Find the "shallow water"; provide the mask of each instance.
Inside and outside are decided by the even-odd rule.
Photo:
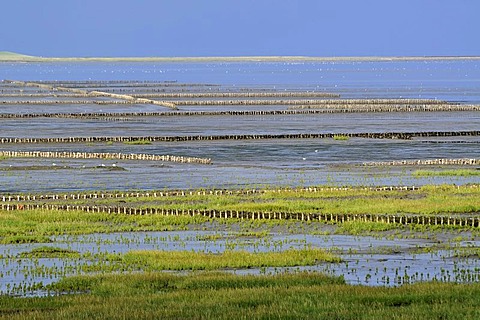
[[[321,185],[407,185],[480,183],[479,177],[412,177],[413,167],[368,168],[360,166],[362,162],[413,159],[458,158],[480,158],[479,137],[453,137],[404,140],[377,140],[352,138],[346,142],[327,139],[240,141],[213,141],[166,143],[136,146],[118,143],[76,144],[0,145],[0,150],[108,152],[167,154],[212,158],[213,165],[195,165],[171,163],[128,161],[63,159],[0,159],[0,193],[99,190],[226,188]],[[438,99],[471,104],[480,103],[480,62],[458,61],[279,63],[0,63],[0,78],[23,80],[108,80],[175,81],[179,83],[214,84],[210,86],[170,87],[169,92],[225,91],[229,92],[274,90],[322,91],[340,94],[342,98],[415,98]],[[348,283],[375,285],[390,285],[434,279],[464,282],[479,280],[478,258],[453,258],[455,250],[413,254],[410,250],[432,244],[424,240],[395,240],[335,235],[323,236],[274,234],[264,239],[251,239],[202,241],[200,237],[215,234],[207,231],[133,233],[56,238],[54,243],[45,245],[72,249],[82,252],[124,252],[137,249],[190,250],[218,252],[231,247],[248,250],[282,250],[292,247],[300,248],[308,245],[339,251],[345,262],[338,264],[322,264],[311,267],[258,269],[233,271],[239,273],[264,273],[300,270],[315,270],[344,276]],[[0,137],[136,136],[252,134],[443,131],[480,130],[480,112],[393,113],[226,117],[222,116],[135,118],[122,117],[121,121],[40,118],[0,120]],[[42,281],[45,285],[73,272],[69,268],[92,262],[63,259],[17,259],[18,254],[44,244],[0,245],[0,292],[8,291],[7,286],[31,284]],[[154,112],[167,110],[158,106],[140,105],[0,105],[0,113]],[[184,106],[180,110],[191,111],[232,110],[285,110],[286,106]],[[30,272],[54,266],[60,273],[55,276]],[[113,163],[125,171],[111,171]],[[24,88],[24,93],[35,93],[35,88]],[[0,86],[0,93],[12,90],[6,86]],[[478,242],[460,245],[478,246]],[[136,88],[138,93],[149,88]]]
[[[349,133],[447,131],[463,131],[478,130],[480,126],[480,112],[426,112],[424,113],[386,113],[340,114],[297,115],[273,116],[210,116],[192,117],[188,116],[156,118],[137,118],[125,121],[115,121],[109,122],[92,119],[67,119],[45,118],[21,119],[2,119],[2,137],[42,137],[131,136],[135,137],[150,136],[187,136],[210,135],[247,135],[252,134],[271,135],[307,133]]]
[[[239,274],[265,274],[306,270],[323,272],[335,275],[343,275],[348,284],[385,285],[389,286],[435,279],[443,281],[471,282],[480,280],[480,268],[475,258],[454,258],[455,250],[439,250],[428,253],[412,253],[412,251],[431,246],[435,243],[429,240],[409,239],[393,239],[340,235],[318,235],[274,233],[262,238],[240,236],[234,232],[194,231],[171,231],[167,232],[149,232],[98,234],[75,236],[61,236],[52,238],[53,243],[41,244],[0,245],[0,262],[2,277],[0,293],[21,284],[51,283],[66,275],[79,273],[78,266],[92,263],[89,259],[45,258],[35,259],[19,258],[19,254],[43,246],[56,247],[73,250],[80,253],[124,253],[134,250],[181,250],[218,253],[227,250],[245,250],[251,252],[281,251],[293,248],[299,249],[307,247],[320,248],[338,253],[344,261],[340,263],[323,263],[313,266],[285,268],[257,268],[229,271]],[[457,242],[457,247],[480,246],[480,241]],[[207,240],[213,235],[215,240]]]
[[[474,103],[480,102],[480,63],[476,60],[455,60],[453,61],[404,61],[382,62],[280,62],[259,63],[254,62],[238,63],[72,63],[0,63],[0,73],[4,79],[29,80],[137,80],[166,81],[173,80],[183,83],[204,83],[219,84],[230,88],[248,87],[274,89],[304,89],[334,91],[346,97],[386,97],[433,98]]]
[[[155,143],[151,145],[135,146],[98,144],[0,145],[3,150],[34,150],[143,153],[164,154],[211,158],[214,164],[206,167],[165,163],[123,162],[116,164],[127,169],[122,172],[87,169],[102,165],[97,161],[85,161],[58,159],[11,159],[0,161],[0,169],[34,165],[48,166],[55,162],[71,168],[66,170],[2,171],[0,178],[0,192],[49,191],[65,191],[91,189],[132,189],[238,187],[263,185],[380,184],[471,183],[479,182],[477,177],[412,179],[409,168],[397,170],[392,168],[363,170],[333,166],[358,164],[367,161],[380,161],[412,159],[459,158],[479,158],[478,138],[457,137],[452,139],[470,143],[433,144],[411,141],[351,139],[347,141],[334,141],[330,139],[196,142]],[[250,63],[0,63],[0,73],[6,79],[33,80],[96,80],[177,81],[161,89],[173,92],[178,90],[203,91],[311,90],[338,93],[344,98],[421,98],[480,103],[480,66],[478,61],[459,60],[455,61],[365,62]],[[55,118],[1,119],[0,137],[134,136],[167,136],[249,134],[325,133],[416,131],[445,131],[476,130],[480,129],[480,112],[428,112],[417,113],[322,114],[314,115],[265,116],[142,117],[138,118],[122,117],[121,121],[107,121],[96,119],[61,119]],[[144,112],[169,111],[158,106],[140,105],[54,105],[45,106],[21,105],[1,105],[0,113],[111,112]],[[186,106],[180,110],[284,110],[287,106],[228,106],[224,107]],[[131,90],[116,84],[108,84],[107,89]],[[153,88],[146,85],[133,88],[137,93]],[[212,84],[205,86],[184,86],[185,83],[196,84]],[[35,92],[36,88],[25,88],[25,92]],[[12,90],[8,85],[1,90]],[[103,161],[108,166],[112,161]]]

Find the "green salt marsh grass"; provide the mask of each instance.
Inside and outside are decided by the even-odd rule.
[[[53,204],[123,206],[147,208],[206,210],[230,210],[264,212],[294,212],[305,213],[316,212],[338,214],[348,213],[355,214],[399,214],[404,213],[425,214],[474,213],[480,211],[480,188],[476,186],[433,185],[414,190],[392,190],[378,191],[361,188],[350,188],[345,190],[326,188],[315,192],[293,189],[271,190],[263,190],[263,192],[246,194],[236,193],[209,194],[203,195],[201,191],[176,195],[157,197],[134,197],[63,200],[48,201]]]
[[[349,140],[349,137],[345,135],[335,135],[334,134],[333,139],[339,141],[344,141]]]
[[[151,145],[152,143],[151,141],[145,140],[139,139],[141,140],[124,141],[123,144],[130,145]]]
[[[316,248],[292,249],[279,252],[260,252],[252,253],[244,251],[227,251],[220,253],[212,253],[185,251],[160,251],[156,250],[132,251],[120,256],[122,264],[138,266],[142,270],[212,270],[229,268],[240,269],[259,267],[280,267],[303,266],[314,265],[320,262],[341,262],[340,258],[321,249]]]
[[[9,211],[4,211],[0,210],[0,243],[21,243],[50,242],[49,236],[60,235],[73,235],[97,233],[114,232],[155,231],[180,230],[184,230],[191,224],[195,225],[207,222],[207,218],[196,216],[197,217],[183,216],[136,216],[119,214],[87,213],[80,211],[31,210]]]
[[[77,258],[81,255],[77,252],[69,249],[65,249],[56,247],[51,247],[44,246],[35,248],[28,252],[23,252],[17,257],[22,258]]]
[[[454,284],[431,282],[389,288],[346,285],[341,277],[331,277],[316,273],[307,273],[249,276],[219,273],[202,272],[183,275],[163,273],[146,273],[81,276],[66,278],[51,286],[52,291],[77,293],[57,296],[29,298],[0,297],[0,319],[207,319],[463,319],[478,319],[480,315],[480,284]]]
[[[150,250],[135,250],[124,253],[96,252],[79,252],[69,249],[44,246],[14,255],[7,254],[0,257],[2,265],[19,264],[18,268],[12,269],[6,272],[0,270],[0,275],[8,277],[20,272],[25,276],[26,281],[16,285],[15,288],[7,285],[5,293],[12,295],[20,294],[41,289],[50,289],[40,282],[32,283],[30,278],[47,276],[58,278],[63,278],[67,275],[92,274],[128,273],[147,272],[216,270],[216,271],[256,269],[313,266],[322,263],[337,263],[342,261],[339,257],[322,249],[316,248],[290,249],[272,252],[249,252],[241,250],[227,250],[223,252],[215,253],[201,251],[195,252],[186,250],[176,251]],[[60,259],[63,263],[44,265],[39,259]],[[27,265],[21,265],[27,261]]]
[[[236,194],[228,195],[210,195],[204,196],[192,195],[157,198],[131,198],[123,201],[129,202],[132,206],[149,207],[155,207],[169,209],[218,210],[232,210],[256,212],[297,212],[304,213],[317,212],[337,214],[347,213],[356,214],[366,213],[371,214],[398,214],[405,213],[426,214],[449,213],[472,213],[480,211],[480,188],[449,186],[427,186],[419,190],[375,191],[352,188],[344,191],[336,190],[328,190],[317,192],[286,190],[278,192],[269,191],[247,195]],[[101,202],[105,204],[111,203],[112,199]]]
[[[417,170],[412,173],[413,176],[418,177],[439,176],[460,176],[464,177],[473,176],[480,176],[480,169],[453,169],[451,170]]]
[[[244,195],[239,194],[167,196],[158,198],[142,197],[75,200],[77,204],[143,207],[154,207],[168,209],[231,210],[262,212],[305,212],[369,214],[417,214],[424,215],[447,214],[475,214],[480,212],[480,187],[458,186],[445,186],[430,186],[412,191],[374,191],[353,189],[344,191],[330,190],[315,192],[288,190],[278,192],[274,191]],[[49,242],[49,236],[64,234],[89,234],[89,233],[184,230],[194,226],[199,226],[213,220],[205,217],[144,215],[141,216],[73,211],[47,210],[28,210],[10,211],[0,210],[0,243],[18,243]],[[344,226],[345,231],[357,232],[363,228],[373,229],[392,228],[384,224],[373,227],[369,224],[361,226],[359,221],[353,224]],[[229,220],[217,218],[218,223],[239,223],[236,219]],[[268,221],[269,224],[282,225],[283,221]]]

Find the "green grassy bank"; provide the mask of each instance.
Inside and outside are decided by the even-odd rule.
[[[183,193],[163,191],[161,196],[148,196],[102,197],[82,199],[64,199],[60,196],[58,200],[37,200],[42,203],[66,205],[86,205],[127,206],[141,208],[151,208],[205,210],[232,210],[256,212],[294,212],[307,213],[316,212],[338,214],[348,213],[353,214],[422,214],[429,215],[441,213],[457,213],[464,214],[480,212],[480,186],[470,186],[439,185],[441,186],[426,186],[412,190],[372,190],[364,188],[319,188],[314,192],[304,189],[294,189],[264,190],[248,193],[234,191],[230,193],[201,190]]]
[[[55,285],[55,288],[78,293],[76,294],[38,298],[24,298],[0,297],[0,319],[269,319],[478,319],[480,315],[480,284],[467,285],[436,283],[422,283],[393,288],[354,286],[344,284],[341,278],[328,277],[315,273],[284,274],[272,276],[243,276],[219,273],[204,273],[184,275],[178,275],[154,273],[143,273],[127,275],[83,276],[64,279]]]

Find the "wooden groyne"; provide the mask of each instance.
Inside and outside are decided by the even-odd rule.
[[[261,98],[280,97],[291,98],[314,97],[333,98],[337,98],[341,96],[335,93],[321,92],[317,92],[299,91],[289,92],[275,91],[273,92],[209,92],[187,93],[171,93],[141,94],[131,94],[135,97],[148,98],[164,98],[176,99],[199,98]]]
[[[312,104],[300,107],[301,108],[313,108],[320,107],[325,104],[356,105],[380,105],[384,104],[397,105],[414,105],[418,104],[422,105],[433,104],[448,104],[448,102],[443,100],[431,99],[330,99],[326,100],[317,100],[318,104],[312,103]]]
[[[268,189],[231,189],[171,190],[131,191],[114,191],[63,193],[35,194],[8,194],[0,195],[0,201],[5,203],[8,202],[15,202],[59,200],[84,200],[88,199],[135,198],[146,197],[157,198],[174,197],[197,196],[208,196],[239,195],[246,196],[256,194],[292,192],[297,193],[343,192],[352,190],[380,192],[415,191],[421,191],[423,187],[419,186],[384,186],[362,187],[331,187],[319,186],[317,187],[282,188]],[[480,185],[473,185],[459,186],[455,186],[458,190],[462,188],[473,189],[479,189]]]
[[[111,104],[118,105],[123,105],[146,104],[150,104],[150,102],[142,101],[143,100],[138,101],[136,100],[130,99],[126,101],[110,100],[6,100],[0,101],[0,104],[7,105],[113,105]]]
[[[6,100],[0,101],[0,104],[7,105],[74,105],[125,105],[146,104],[161,105],[159,106],[167,107],[173,109],[178,109],[174,103],[146,99],[136,98],[129,99],[127,95],[124,101],[112,100]],[[94,97],[107,97],[115,99],[120,99],[124,95],[110,94],[106,93],[102,95],[97,93]]]
[[[33,82],[28,82],[13,80],[4,80],[4,82],[13,84],[18,86],[33,87],[40,88],[45,90],[54,92],[57,91],[67,92],[77,94],[83,94],[88,96],[99,97],[106,97],[108,98],[124,100],[137,104],[145,103],[157,105],[173,109],[177,109],[176,105],[170,102],[166,102],[162,101],[136,98],[128,95],[120,94],[116,94],[98,91],[89,91],[67,87],[57,86],[53,86],[49,84]],[[37,101],[33,100],[26,104],[35,104],[40,103],[45,101]],[[6,104],[17,104],[12,101],[7,101],[10,103],[4,102],[2,103]],[[55,103],[66,103],[62,101],[55,101]],[[73,103],[67,103],[69,104],[78,104],[78,101]],[[88,101],[87,104],[91,104]]]
[[[58,205],[40,204],[0,204],[0,210],[8,211],[15,210],[45,210],[68,211],[82,211],[88,213],[96,213],[117,214],[140,215],[184,216],[202,216],[210,218],[225,219],[260,220],[283,220],[316,221],[337,224],[356,221],[365,222],[373,222],[389,224],[410,225],[436,225],[443,226],[480,228],[480,215],[470,216],[436,215],[413,215],[401,214],[393,215],[371,214],[337,214],[316,212],[312,213],[284,212],[254,212],[231,210],[204,210],[184,209],[144,208],[109,206]]]
[[[381,106],[377,108],[365,109],[344,109],[310,110],[242,110],[210,111],[182,111],[160,112],[100,112],[76,113],[0,113],[0,119],[46,118],[97,119],[103,118],[102,121],[109,118],[116,119],[114,118],[155,117],[171,117],[206,116],[268,116],[291,115],[308,115],[323,114],[346,113],[392,112],[432,112],[467,111],[480,111],[480,105],[456,105],[452,106],[448,105],[444,106],[439,105],[435,106],[428,106],[424,108],[392,108],[385,106]],[[101,102],[97,104],[113,104],[117,102]],[[131,104],[123,101],[118,104]]]
[[[399,104],[399,102],[391,102],[393,99],[380,100],[382,99],[303,99],[284,99],[280,100],[276,99],[264,99],[260,100],[256,99],[251,99],[247,100],[243,99],[235,99],[233,100],[181,100],[175,101],[176,105],[183,106],[216,106],[237,105],[235,106],[244,105],[250,106],[259,105],[313,105],[336,104],[344,105],[353,104]],[[409,99],[404,102],[406,104],[448,104],[444,101],[436,100]]]
[[[140,98],[135,98],[129,95],[105,93],[100,93],[97,91],[94,91],[86,96],[91,97],[105,97],[118,100],[68,100],[64,99],[60,100],[2,100],[0,103],[4,105],[55,105],[59,104],[64,105],[94,104],[98,105],[121,104],[153,104],[167,106],[172,109],[176,109],[176,106],[249,106],[296,105],[305,106],[318,105],[318,108],[302,108],[306,109],[344,109],[340,112],[348,112],[357,105],[352,103],[348,104],[334,103],[336,100],[296,99],[260,99],[244,99],[222,100],[177,100],[169,102]],[[455,105],[443,104],[433,104],[415,107],[410,105],[411,112],[415,109],[435,110],[436,106],[438,110],[442,108],[448,111],[455,110]],[[395,110],[399,108],[398,106],[389,106],[385,105],[384,107],[364,107],[365,111],[372,110],[381,110],[384,112],[388,110]],[[465,107],[460,104],[459,109]],[[346,109],[345,105],[352,106]],[[467,110],[472,107],[466,106]],[[317,104],[324,102],[321,106]],[[408,109],[404,105],[403,109]],[[450,110],[447,106],[451,106]]]
[[[480,141],[474,141],[456,140],[449,140],[445,141],[421,141],[422,143],[429,144],[480,144]]]
[[[153,100],[142,98],[137,98],[127,95],[100,93],[97,90],[88,95],[76,95],[80,97],[105,97],[118,100],[69,100],[65,99],[59,100],[1,100],[0,104],[7,105],[105,105],[120,105],[151,104],[165,106],[175,110],[177,106],[260,106],[283,105],[291,106],[286,110],[277,110],[285,114],[302,112],[321,113],[351,113],[374,112],[425,112],[448,111],[480,111],[480,105],[446,103],[424,104],[362,104],[346,103],[348,104],[335,103],[335,100],[327,100],[331,103],[315,104],[325,100],[293,99],[272,100],[268,99],[261,100],[251,99],[247,100],[243,99],[227,100],[175,100],[170,102]],[[60,95],[55,98],[62,97]]]
[[[334,138],[334,136],[345,136],[351,138],[384,139],[402,139],[409,140],[415,137],[443,137],[466,136],[480,136],[480,131],[432,131],[428,132],[393,132],[377,133],[373,132],[369,133],[309,133],[287,134],[273,134],[217,135],[179,136],[148,136],[136,137],[128,136],[106,137],[50,137],[46,138],[26,137],[11,138],[9,137],[0,137],[0,144],[18,144],[27,143],[31,144],[40,143],[84,143],[107,142],[132,142],[142,140],[153,142],[174,142],[197,141],[237,140],[255,140],[278,139],[319,139]]]
[[[310,106],[298,106],[289,107],[288,110],[314,110],[319,111],[322,113],[363,113],[386,112],[442,112],[465,111],[480,111],[480,105],[472,105],[452,104],[415,104],[414,105],[408,104],[399,105],[379,104],[380,105],[351,104],[341,105],[329,104]]]
[[[480,165],[480,159],[469,158],[449,159],[444,158],[440,159],[435,159],[413,160],[397,160],[393,161],[371,162],[365,162],[361,165],[366,166],[408,166],[431,165],[460,165],[464,166],[471,165]]]
[[[208,98],[257,98],[280,97],[312,97],[335,98],[341,97],[339,94],[323,92],[308,92],[297,91],[293,92],[198,92],[194,93],[190,92],[149,93],[139,94],[130,94],[133,98],[164,99]],[[26,93],[20,92],[16,94],[12,93],[1,94],[1,89],[0,91],[0,98],[18,97],[21,98],[49,98],[57,96],[72,98],[78,98],[87,97],[89,94],[61,93],[57,93],[53,94],[49,93]]]
[[[60,158],[83,159],[101,159],[124,160],[158,161],[174,162],[181,163],[212,164],[211,158],[203,158],[179,156],[167,155],[137,154],[111,153],[100,153],[78,152],[60,152],[38,151],[0,151],[0,157],[19,158]]]
[[[222,85],[211,83],[183,83],[175,81],[165,81],[161,82],[155,81],[138,81],[108,80],[104,81],[100,80],[86,81],[67,81],[61,80],[59,81],[33,81],[36,83],[55,86],[61,86],[71,88],[107,88],[107,89],[112,87],[117,88],[128,87],[136,88],[147,87],[145,88],[154,87],[219,87]],[[12,81],[10,80],[3,80],[6,81]]]
[[[3,93],[0,89],[0,98],[56,98],[60,97],[69,98],[83,98],[89,96],[85,94],[63,93],[41,93],[37,92],[27,93],[22,92],[20,93]]]

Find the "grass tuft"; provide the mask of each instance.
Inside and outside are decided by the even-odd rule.
[[[244,251],[228,251],[221,253],[210,253],[186,251],[132,251],[127,253],[120,258],[125,265],[136,266],[142,270],[148,271],[171,270],[211,270],[231,268],[240,269],[244,269],[258,267],[284,267],[314,265],[320,262],[341,262],[340,258],[321,249],[305,249],[297,250],[291,249],[280,252],[268,252],[252,253]]]
[[[480,169],[457,169],[453,170],[444,170],[440,171],[434,170],[417,170],[412,173],[413,176],[417,177],[438,176],[460,176],[464,177],[471,176],[480,176]]]
[[[334,134],[333,139],[339,141],[344,141],[349,140],[349,137],[345,135],[335,135]]]
[[[50,290],[56,292],[85,293],[39,298],[14,298],[0,295],[0,319],[120,319],[326,319],[479,319],[480,284],[449,284],[429,282],[390,288],[347,285],[341,277],[330,277],[315,272],[287,274],[248,276],[221,273],[195,272],[184,275],[178,275],[166,273],[146,273],[79,276],[64,279],[50,286]]]
[[[126,141],[122,142],[127,145],[151,145],[152,143],[152,142],[148,140],[144,140],[140,139],[138,140]]]
[[[81,255],[77,252],[72,250],[55,247],[42,246],[34,249],[28,252],[23,252],[19,254],[19,258],[77,258]]]

